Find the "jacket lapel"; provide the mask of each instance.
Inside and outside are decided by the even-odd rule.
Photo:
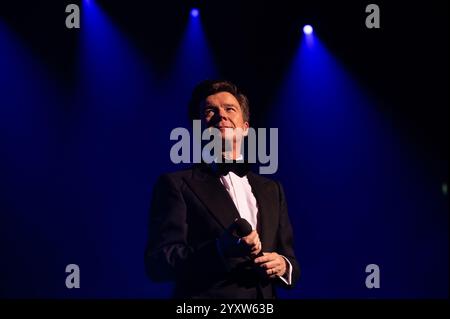
[[[235,219],[239,217],[239,213],[230,196],[225,188],[220,181],[220,179],[211,172],[208,167],[203,165],[195,167],[194,166],[192,178],[186,178],[185,181],[191,189],[197,196],[201,202],[205,205],[216,220],[226,229],[233,223]]]
[[[213,217],[226,229],[233,223],[235,219],[240,217],[239,213],[230,196],[218,177],[205,165],[194,166],[192,178],[186,178],[185,181],[189,187],[197,196],[202,203],[206,206]],[[258,230],[263,247],[268,247],[268,244],[274,241],[278,227],[279,219],[279,206],[275,199],[277,198],[273,193],[273,188],[269,187],[268,183],[252,172],[249,172],[247,177],[258,205]]]
[[[258,222],[260,238],[262,243],[263,249],[274,240],[278,226],[278,215],[279,209],[278,204],[275,200],[276,198],[272,192],[270,192],[271,188],[267,184],[268,182],[264,181],[255,174],[251,172],[247,176],[248,180],[258,204]]]

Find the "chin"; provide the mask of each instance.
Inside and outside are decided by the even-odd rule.
[[[222,136],[222,142],[226,142],[227,141],[232,142],[235,138],[235,136],[234,135],[230,136],[227,136],[227,137],[223,135]]]

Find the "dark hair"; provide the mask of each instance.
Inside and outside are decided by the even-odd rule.
[[[250,114],[248,98],[242,93],[239,90],[236,85],[231,82],[223,80],[206,80],[199,83],[194,89],[190,100],[188,105],[189,111],[189,116],[191,120],[200,119],[200,104],[210,95],[222,92],[227,92],[233,95],[238,101],[243,114],[243,120],[249,122]]]

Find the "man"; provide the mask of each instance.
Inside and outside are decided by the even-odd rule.
[[[156,281],[174,280],[175,284],[174,297],[180,298],[276,298],[275,286],[293,287],[299,276],[299,268],[293,249],[293,234],[282,187],[279,183],[248,171],[240,153],[242,140],[249,127],[249,107],[247,98],[232,83],[225,81],[204,81],[195,88],[189,106],[191,119],[203,119],[204,126],[218,128],[224,143],[233,147],[223,149],[222,157],[235,160],[233,164],[221,164],[220,158],[210,165],[203,163],[190,169],[161,176],[154,188],[150,218],[149,239],[145,255],[146,270],[150,278]],[[251,233],[239,236],[235,220],[243,217],[252,227]]]

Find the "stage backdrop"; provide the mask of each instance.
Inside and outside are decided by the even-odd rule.
[[[153,284],[143,272],[150,198],[155,180],[161,174],[189,166],[172,164],[170,132],[177,127],[190,127],[186,107],[192,89],[200,79],[226,78],[238,84],[250,99],[252,127],[278,128],[278,171],[269,177],[283,182],[295,237],[295,249],[303,272],[296,288],[278,293],[284,298],[448,298],[448,71],[448,2],[379,1],[380,28],[368,28],[365,1],[283,3],[190,1],[165,1],[155,5],[141,1],[3,1],[0,7],[0,298],[168,298],[172,284]],[[80,10],[80,27],[67,28],[66,19],[73,11],[66,12],[68,4],[76,4]],[[375,268],[379,269],[379,288],[367,288],[366,279]],[[80,273],[79,288],[67,288],[66,279],[76,269]],[[302,33],[305,24],[313,26],[312,35]]]

